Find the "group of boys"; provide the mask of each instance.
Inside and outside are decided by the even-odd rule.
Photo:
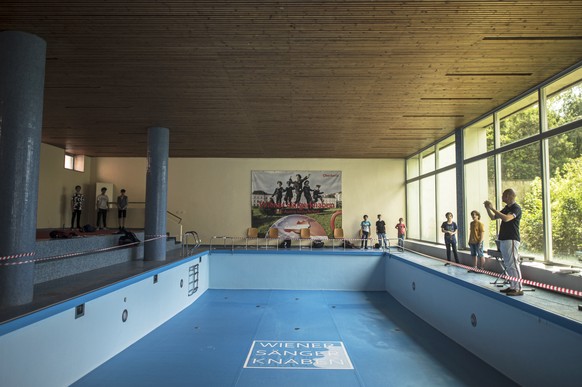
[[[101,194],[97,196],[96,200],[97,216],[97,223],[96,225],[98,229],[107,229],[107,215],[109,207],[109,198],[106,193],[107,189],[106,187],[101,187]],[[72,210],[71,229],[74,229],[75,222],[77,226],[77,229],[81,230],[80,219],[85,199],[84,195],[81,191],[81,186],[77,185],[75,188],[75,192],[72,197],[71,204]],[[125,194],[126,190],[121,188],[120,193],[117,199],[118,217],[120,230],[125,229],[125,221],[127,214],[128,198]]]
[[[386,224],[384,220],[382,220],[382,215],[378,213],[376,224],[376,231],[378,238],[378,248],[382,249],[389,246],[386,236]],[[368,241],[371,225],[371,224],[368,220],[368,215],[364,215],[361,224],[361,249],[368,249]],[[406,231],[406,227],[403,222],[403,218],[399,218],[399,223],[395,227],[398,231],[398,241],[399,251],[403,251],[403,243]]]

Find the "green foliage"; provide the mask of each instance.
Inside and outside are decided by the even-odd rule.
[[[562,125],[582,118],[582,81],[576,85],[563,91],[556,95],[548,98],[548,122],[549,128],[554,128]]]
[[[560,135],[551,137],[549,141],[549,164],[552,169],[550,184],[552,235],[554,254],[570,256],[577,250],[581,250],[582,217],[582,129],[575,129]],[[540,173],[540,148],[538,143],[502,154],[502,181],[518,180],[529,182],[521,201],[523,212],[521,229],[523,249],[527,251],[543,251],[543,208]],[[555,128],[582,118],[582,82],[549,98],[547,103],[549,128]],[[531,127],[537,127],[538,123],[537,106],[533,105],[505,119],[501,129],[501,144],[507,144],[527,137]]]
[[[582,233],[582,156],[572,160],[556,171],[555,175],[550,181],[550,190],[552,221],[552,232],[554,253],[560,255],[570,255],[580,248],[580,237]],[[534,251],[543,251],[543,226],[541,180],[537,178],[530,183],[530,188],[523,199],[522,238],[525,250]]]
[[[542,198],[541,179],[537,176],[530,184],[529,188],[524,196],[522,203],[522,214],[521,229],[522,243],[524,250],[531,251],[543,251],[544,238],[543,237],[543,219],[542,212],[543,206]]]
[[[570,254],[574,253],[579,247],[580,240],[582,233],[582,157],[580,157],[564,165],[561,171],[557,173],[555,178],[551,179],[551,187],[553,230],[554,250],[561,253]]]
[[[548,127],[555,128],[582,118],[582,82],[572,87],[564,90],[548,99],[547,107]],[[502,154],[502,180],[532,180],[540,176],[539,155],[539,146],[527,146]],[[533,104],[502,120],[500,130],[500,144],[505,145],[537,134],[539,130],[539,112],[537,104]],[[582,130],[574,130],[559,136],[553,137],[550,141],[550,166],[561,166],[582,154]],[[488,130],[487,137],[488,142],[493,141],[493,132]],[[493,174],[493,165],[489,165],[489,175]]]

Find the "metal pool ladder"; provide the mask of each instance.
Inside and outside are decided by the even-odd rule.
[[[194,251],[196,249],[201,245],[201,241],[196,231],[188,231],[183,234],[182,243],[182,256],[191,255]],[[190,239],[192,239],[192,244],[190,244]]]

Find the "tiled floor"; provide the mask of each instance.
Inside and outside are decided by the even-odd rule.
[[[514,384],[495,370],[409,312],[385,292],[290,291],[258,290],[209,290],[191,306],[150,334],[74,384],[78,386],[279,386],[509,386]],[[323,341],[343,343],[354,369],[300,369],[294,365],[306,362],[312,354],[287,356],[279,351],[267,351],[257,364],[284,359],[289,367],[244,368],[253,340],[267,340],[272,344],[279,341],[307,344]]]
[[[34,297],[32,302],[25,305],[0,309],[0,324],[13,319],[68,300],[111,285],[112,284],[182,259],[181,254],[181,248],[167,252],[166,262],[150,261],[133,261],[106,267],[101,269],[93,270],[80,274],[38,284],[34,287]]]

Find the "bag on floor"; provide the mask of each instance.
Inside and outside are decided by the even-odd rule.
[[[281,248],[290,248],[291,246],[291,241],[290,239],[286,239],[282,241],[279,246]]]
[[[324,246],[324,242],[321,240],[314,240],[312,243],[312,248],[323,248]]]
[[[122,235],[119,239],[119,245],[124,245],[134,243],[139,243],[140,241],[135,234],[135,233],[129,231],[125,231],[124,235]]]
[[[54,230],[50,232],[49,235],[51,239],[65,239],[70,238],[69,234],[66,233],[60,230]]]
[[[345,240],[344,241],[342,245],[343,248],[348,249],[352,249],[356,247],[349,241]]]
[[[87,224],[82,227],[83,232],[95,232],[96,230],[97,229],[93,226],[89,224]]]

